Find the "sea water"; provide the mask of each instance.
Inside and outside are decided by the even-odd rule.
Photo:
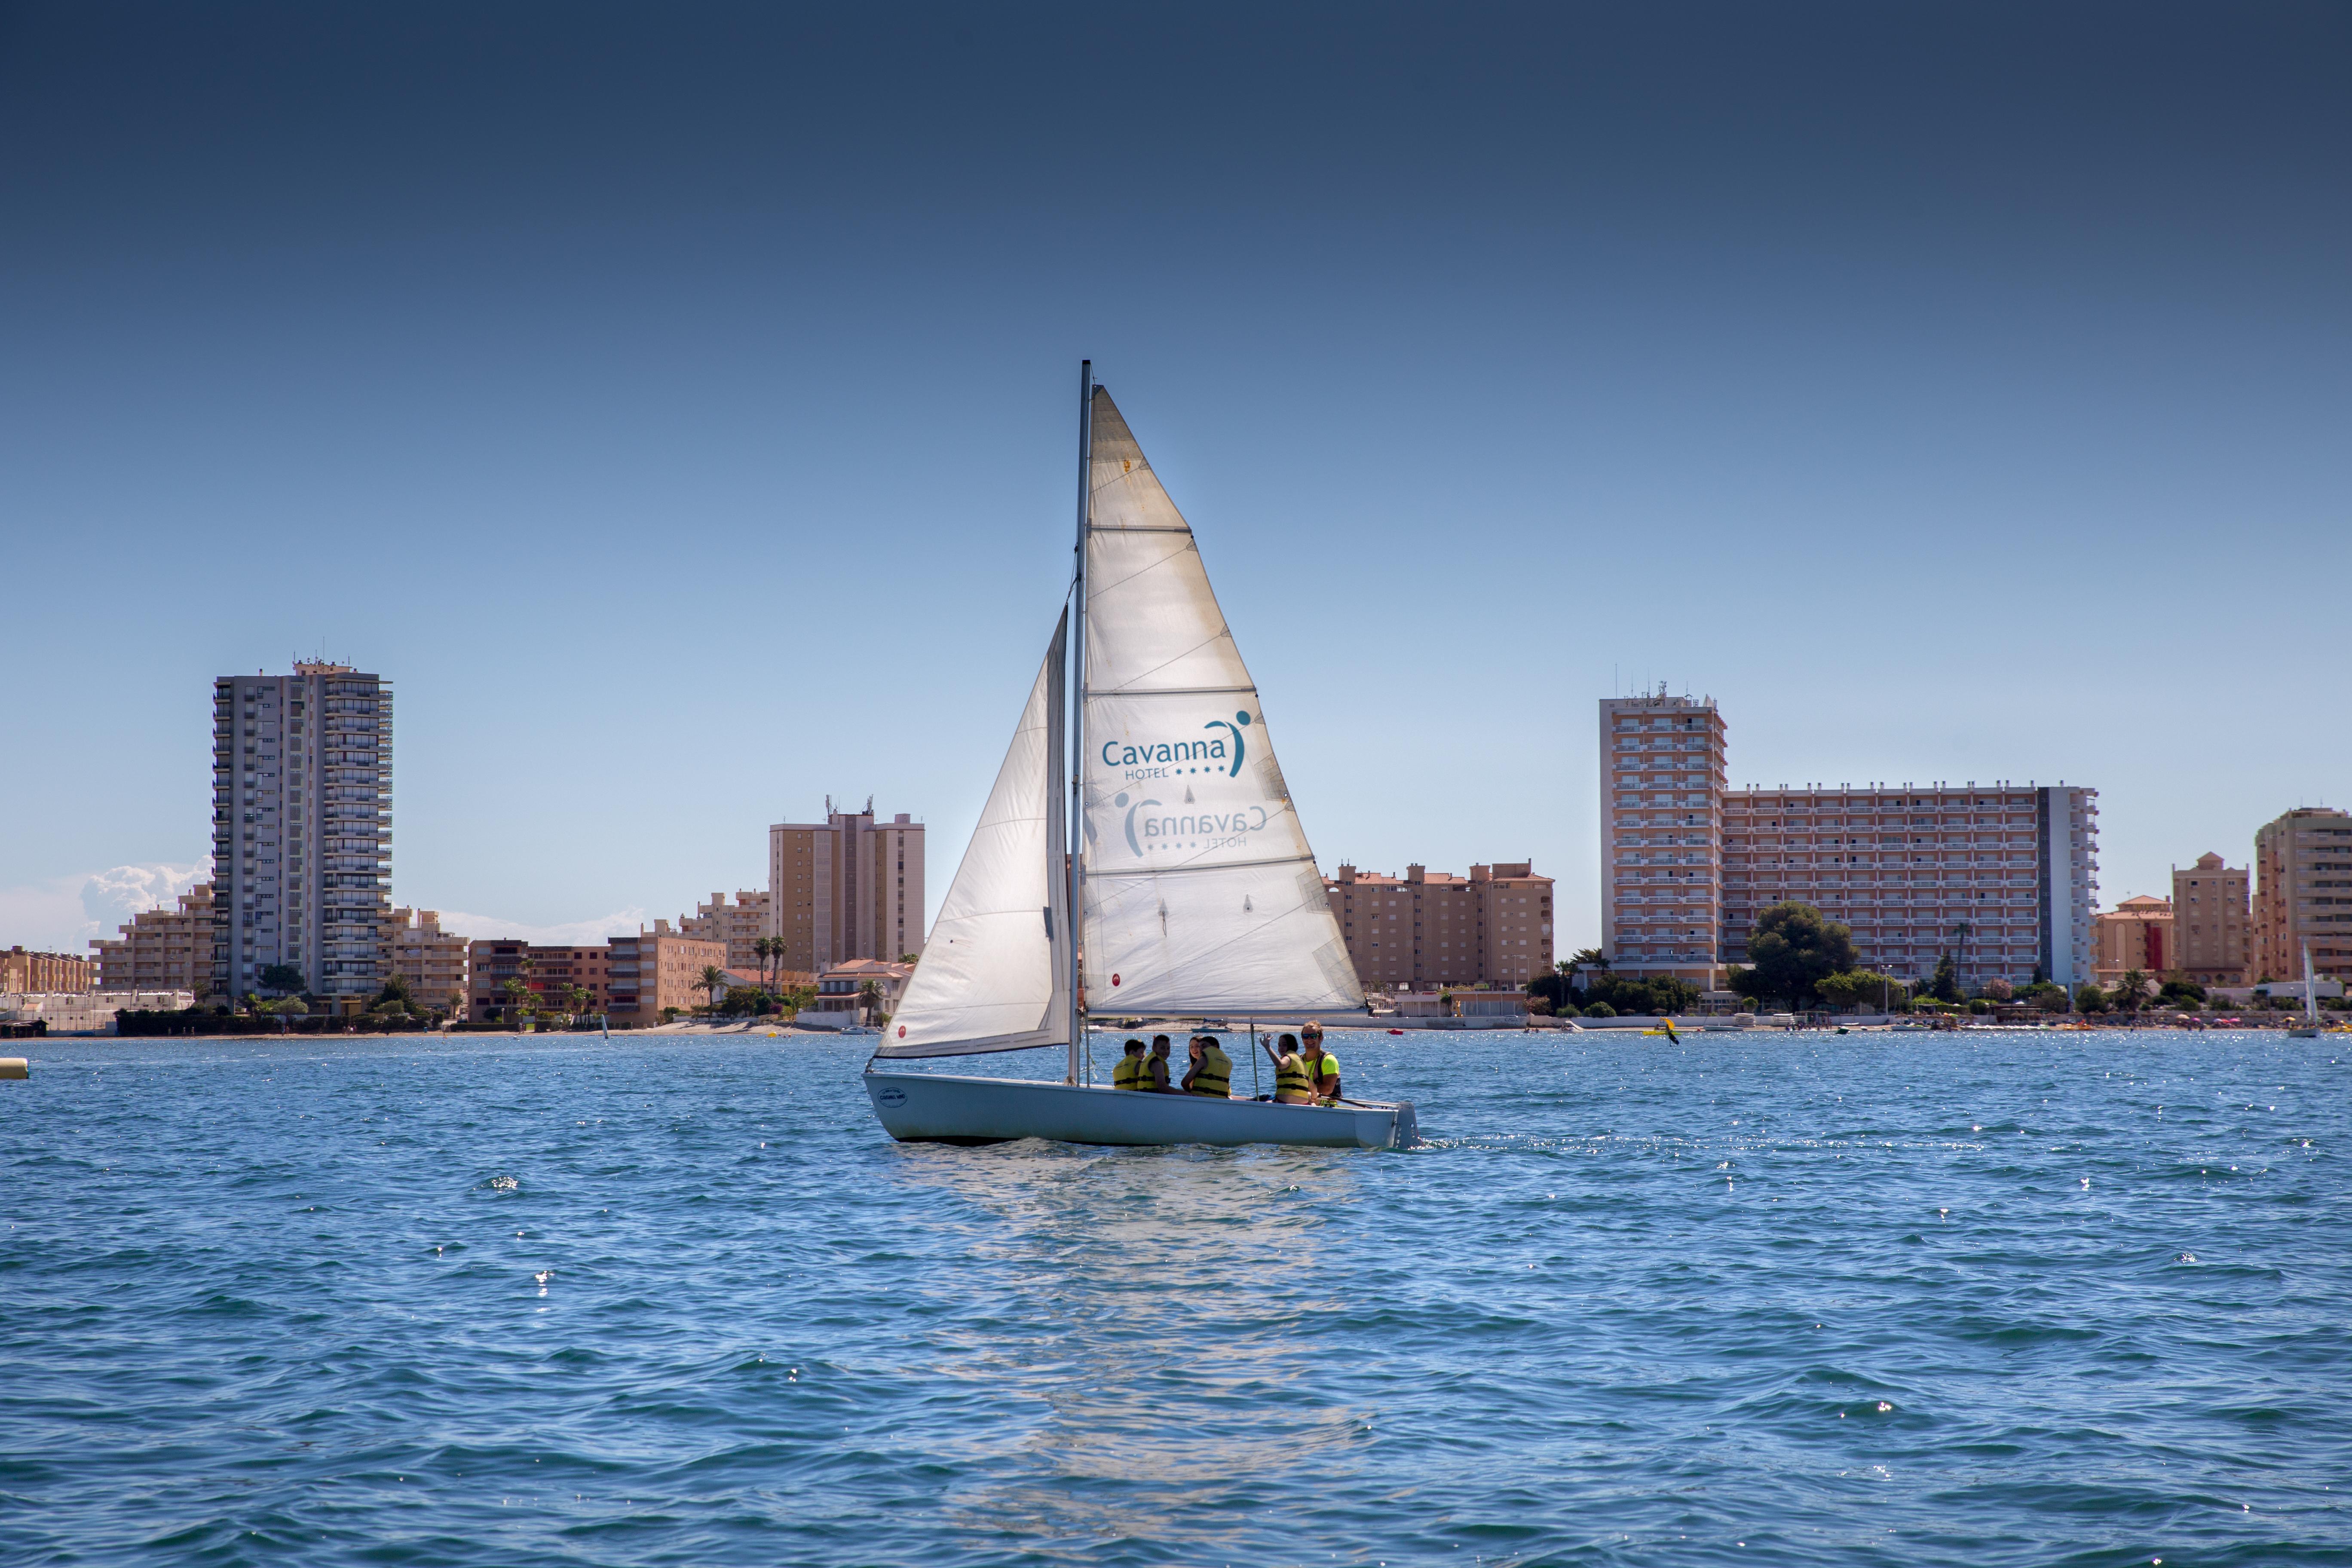
[[[33,1078],[0,1088],[0,1557],[26,1563],[2342,1563],[2352,1559],[2352,1051],[2274,1033],[2068,1035],[1334,1035],[1351,1095],[1415,1100],[1427,1145],[1411,1152],[895,1146],[873,1121],[857,1078],[869,1041],[795,1037],[29,1041]],[[961,1070],[1057,1074],[1034,1052]]]

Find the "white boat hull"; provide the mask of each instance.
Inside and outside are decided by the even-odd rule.
[[[877,1117],[894,1140],[978,1144],[1032,1138],[1094,1145],[1261,1144],[1370,1149],[1411,1148],[1417,1141],[1417,1122],[1412,1103],[1320,1107],[1161,1094],[1015,1079],[868,1071],[863,1079]]]

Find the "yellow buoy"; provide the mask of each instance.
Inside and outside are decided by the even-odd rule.
[[[29,1075],[29,1059],[23,1058],[0,1058],[0,1079],[26,1079]]]

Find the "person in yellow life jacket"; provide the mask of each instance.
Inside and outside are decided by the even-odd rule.
[[[1174,1094],[1182,1092],[1171,1070],[1170,1052],[1171,1045],[1167,1036],[1156,1036],[1146,1066],[1146,1077],[1140,1087],[1153,1092]]]
[[[1316,1097],[1320,1103],[1332,1104],[1339,1099],[1341,1093],[1339,1059],[1324,1049],[1322,1026],[1317,1022],[1308,1022],[1303,1028],[1302,1063],[1313,1080]]]
[[[1202,1035],[1193,1037],[1191,1043],[1191,1066],[1182,1081],[1183,1090],[1190,1094],[1229,1100],[1232,1063],[1213,1036]]]
[[[1313,1080],[1299,1055],[1297,1036],[1285,1034],[1279,1037],[1279,1047],[1273,1041],[1262,1042],[1263,1047],[1275,1063],[1276,1079],[1274,1099],[1279,1104],[1312,1104],[1315,1097]]]
[[[1112,1087],[1116,1089],[1139,1089],[1147,1087],[1148,1081],[1145,1071],[1144,1042],[1137,1038],[1129,1038],[1124,1045],[1124,1055],[1115,1067],[1112,1077]]]

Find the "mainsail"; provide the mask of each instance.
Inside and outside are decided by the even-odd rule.
[[[1281,773],[1255,689],[1218,606],[1191,529],[1165,492],[1106,390],[1095,388],[1091,406],[1090,520],[1086,537],[1082,787],[1084,894],[1081,938],[1087,1005],[1092,1014],[1245,1016],[1362,1009],[1364,998]]]
[[[1069,1025],[1063,728],[1067,613],[1064,613],[998,776],[877,1055],[886,1058],[935,1057],[1028,1048],[1067,1043]]]

